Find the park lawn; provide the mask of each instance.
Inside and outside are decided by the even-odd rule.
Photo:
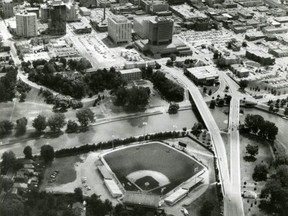
[[[80,162],[81,162],[80,155],[78,156],[72,156],[60,158],[55,158],[53,162],[46,167],[44,174],[44,177],[41,186],[42,190],[48,186],[49,187],[64,184],[68,184],[66,183],[73,182],[76,178],[75,163]],[[59,172],[55,179],[56,179],[54,183],[49,183],[50,177],[51,174],[58,169]]]
[[[260,139],[262,138],[255,137],[251,135],[244,135],[246,136],[241,135],[240,138],[240,152],[241,158],[240,156],[241,176],[241,183],[242,187],[241,188],[242,192],[245,190],[250,190],[255,191],[259,196],[260,194],[262,189],[265,184],[265,182],[257,182],[257,185],[252,187],[253,184],[254,186],[254,181],[252,177],[253,172],[256,165],[261,163],[265,163],[269,166],[268,167],[272,164],[273,160],[273,157],[269,147],[269,143],[267,141]],[[257,204],[253,203],[253,207],[251,207],[251,204],[252,198],[248,203],[248,199],[243,199],[243,203],[245,212],[245,215],[251,215],[254,213],[257,215],[267,215],[259,209],[258,206],[260,202],[257,199]],[[259,153],[256,157],[256,161],[252,162],[245,161],[244,158],[247,154],[246,153],[246,146],[247,144],[258,145],[259,147]],[[244,188],[243,189],[243,184],[245,180],[247,183],[248,187]],[[250,213],[249,211],[248,209],[250,209]],[[256,188],[256,190],[253,189]],[[254,198],[253,201],[254,202]]]
[[[186,206],[187,211],[188,209],[189,215],[193,215],[197,216],[200,215],[200,210],[203,205],[203,204],[205,201],[209,201],[213,203],[214,207],[211,216],[219,216],[220,214],[220,209],[218,201],[216,186],[215,184],[211,185],[211,183],[206,191],[206,192],[199,197],[187,207]]]

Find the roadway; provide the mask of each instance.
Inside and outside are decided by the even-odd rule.
[[[224,215],[233,216],[244,216],[242,201],[240,203],[237,193],[235,194],[234,190],[230,182],[231,181],[229,173],[228,163],[226,151],[224,143],[222,138],[220,132],[219,128],[201,94],[196,86],[185,76],[183,72],[176,71],[172,68],[167,67],[164,65],[161,66],[185,86],[189,91],[204,121],[207,128],[211,135],[213,141],[214,149],[217,159],[219,169],[219,173],[220,179],[222,183],[222,190],[224,198]]]

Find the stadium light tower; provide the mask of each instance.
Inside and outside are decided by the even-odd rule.
[[[145,142],[146,130],[147,122],[143,122],[142,124],[144,128],[144,138],[143,142]]]
[[[114,149],[114,139],[117,137],[114,135],[112,135],[112,149]]]

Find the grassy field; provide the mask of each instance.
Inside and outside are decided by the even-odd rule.
[[[240,140],[241,146],[240,144],[241,156],[241,165],[240,163],[241,169],[241,174],[242,192],[245,190],[250,190],[255,192],[259,195],[261,192],[262,187],[264,186],[265,182],[257,182],[256,186],[255,183],[253,179],[252,180],[252,175],[255,167],[257,164],[264,163],[268,164],[268,166],[272,163],[273,159],[269,146],[269,143],[264,140],[248,135],[246,136],[240,136]],[[243,199],[244,209],[245,211],[245,215],[251,215],[256,214],[254,215],[261,216],[266,214],[258,209],[259,200],[258,202],[257,200],[255,205],[255,200],[249,199]],[[246,148],[245,148],[247,144],[258,145],[259,147],[259,154],[256,156],[257,160],[253,162],[249,162],[244,159],[244,158],[247,154],[246,153]],[[244,182],[248,183],[247,184],[245,189],[243,186],[244,186]]]
[[[210,201],[214,206],[211,216],[219,216],[220,214],[220,210],[217,195],[216,186],[214,185],[210,185],[205,193],[203,194],[188,207],[186,207],[189,212],[189,215],[193,215],[197,216],[200,215],[200,210],[202,206],[205,201]]]
[[[71,182],[73,182],[76,178],[76,172],[74,168],[75,163],[80,162],[81,160],[79,156],[68,156],[70,157],[57,158],[49,165],[45,168],[44,178],[41,185],[41,188],[45,188],[48,186],[54,186],[64,184]],[[51,174],[58,169],[59,172],[55,179],[56,179],[54,183],[49,183],[50,177]]]
[[[203,169],[203,166],[194,160],[164,145],[156,143],[151,144],[131,147],[121,150],[110,153],[104,156],[104,158],[108,164],[119,180],[126,185],[127,181],[126,176],[133,172],[141,170],[151,170],[162,173],[169,179],[171,183],[166,186],[165,193],[176,187],[176,186],[192,177],[195,173],[195,168],[198,167],[198,172]]]

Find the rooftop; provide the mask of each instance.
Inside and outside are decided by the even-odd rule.
[[[160,196],[148,194],[141,193],[135,192],[126,192],[125,197],[124,195],[123,203],[133,205],[140,205],[148,207],[157,208],[159,205],[160,200]]]
[[[202,66],[204,67],[190,68],[186,69],[194,76],[198,78],[196,79],[204,79],[217,77],[219,76],[217,72],[213,67],[209,66]]]

